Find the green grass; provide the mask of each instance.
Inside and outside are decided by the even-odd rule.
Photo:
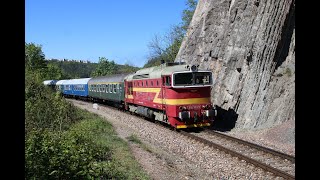
[[[285,72],[283,73],[285,74],[289,77],[293,76],[292,75],[291,69],[290,68],[286,68]]]
[[[142,144],[142,143],[138,138],[136,135],[133,134],[130,136],[126,138],[131,142],[138,144]]]
[[[135,135],[133,134],[130,136],[126,138],[131,142],[138,144],[140,147],[149,152],[152,153],[152,150],[146,145],[142,143],[140,139],[137,139],[139,138]]]
[[[110,149],[112,153],[112,160],[110,166],[115,176],[119,176],[128,179],[151,179],[147,175],[142,169],[139,163],[135,159],[130,150],[128,143],[117,136],[117,135],[111,124],[101,117],[95,114],[90,113],[87,111],[82,111],[83,115],[85,116],[87,120],[81,123],[79,123],[77,128],[88,132],[88,134],[91,134],[96,143],[100,145]]]
[[[128,143],[117,136],[117,135],[111,124],[99,116],[84,110],[77,109],[77,115],[79,115],[80,120],[70,126],[68,130],[60,131],[55,131],[47,129],[35,130],[29,131],[26,136],[25,147],[25,173],[26,179],[114,179],[150,179],[144,171],[131,153]]]

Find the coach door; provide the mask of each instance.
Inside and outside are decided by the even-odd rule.
[[[126,102],[134,103],[133,102],[133,85],[132,81],[130,82],[126,81],[124,82],[125,86],[125,96]]]

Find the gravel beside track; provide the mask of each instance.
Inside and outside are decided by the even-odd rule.
[[[135,157],[150,176],[154,179],[283,179],[279,177],[274,177],[272,173],[264,172],[263,170],[216,149],[213,149],[200,143],[193,141],[178,133],[143,119],[108,107],[100,106],[98,110],[91,107],[93,103],[67,99],[78,107],[100,115],[112,123],[118,134],[123,139],[134,134],[148,147],[149,151],[132,143],[130,146]]]

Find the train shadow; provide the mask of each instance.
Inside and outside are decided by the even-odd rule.
[[[238,118],[238,114],[232,109],[230,108],[227,110],[222,108],[218,106],[216,106],[217,110],[217,116],[215,120],[212,124],[209,129],[216,130],[216,131],[220,131],[224,132],[229,131],[235,127],[236,122]]]

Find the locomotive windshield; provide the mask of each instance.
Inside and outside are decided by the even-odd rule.
[[[174,86],[189,86],[206,85],[211,85],[212,83],[212,73],[210,72],[185,72],[183,73],[178,73],[174,74],[173,82]]]

